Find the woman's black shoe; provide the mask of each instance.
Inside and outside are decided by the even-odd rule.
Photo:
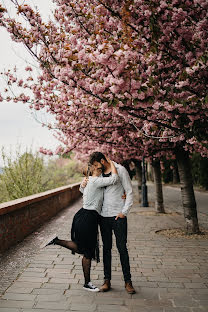
[[[50,245],[55,245],[58,238],[56,235],[54,235],[50,237],[45,241],[44,242],[41,246],[41,248],[43,248]]]

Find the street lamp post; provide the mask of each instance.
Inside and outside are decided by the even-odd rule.
[[[146,180],[146,176],[145,161],[143,156],[142,161],[142,205],[140,206],[145,207],[149,207],[148,201],[147,190]]]

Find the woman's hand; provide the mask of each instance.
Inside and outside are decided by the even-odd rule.
[[[89,180],[89,178],[85,177],[81,183],[81,187],[84,188],[85,188]]]
[[[111,170],[112,174],[118,174],[118,173],[113,161],[112,160],[111,161],[109,157],[105,156],[107,161],[110,165],[111,166]]]
[[[123,196],[122,194],[122,199],[126,199],[126,193],[124,192]]]
[[[107,162],[111,164],[112,161],[111,161],[109,157],[105,155],[105,157],[107,161]]]

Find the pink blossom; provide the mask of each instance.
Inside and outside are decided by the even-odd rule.
[[[27,71],[32,71],[32,68],[29,66],[28,66],[24,69]]]
[[[199,134],[202,128],[205,129],[207,117],[207,104],[205,96],[207,88],[207,65],[205,56],[207,48],[206,32],[207,24],[207,5],[205,0],[185,1],[181,7],[178,0],[168,1],[154,1],[154,11],[151,1],[138,0],[131,3],[127,14],[125,1],[107,1],[111,9],[107,9],[102,2],[77,0],[72,0],[69,7],[67,0],[56,0],[55,21],[45,22],[37,11],[28,5],[17,6],[18,18],[13,19],[5,12],[1,15],[2,25],[11,35],[13,40],[22,44],[35,54],[40,73],[39,77],[27,78],[18,77],[18,72],[8,72],[6,78],[10,87],[14,86],[21,90],[17,95],[4,96],[4,91],[2,95],[9,101],[22,102],[35,109],[44,109],[55,117],[58,138],[62,144],[65,152],[75,148],[77,153],[88,153],[96,148],[112,154],[118,159],[143,157],[141,155],[161,157],[168,154],[168,157],[173,157],[169,151],[174,149],[177,143],[190,152],[199,151],[205,155],[207,150],[202,148],[202,140]],[[118,11],[122,18],[113,15],[111,10]],[[21,22],[21,17],[26,18],[29,23]],[[126,21],[133,27],[125,27]],[[27,66],[26,71],[32,71],[31,67]],[[49,150],[44,150],[45,154],[51,154]],[[53,128],[54,124],[47,127]]]

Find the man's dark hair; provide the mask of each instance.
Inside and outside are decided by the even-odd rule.
[[[103,159],[106,161],[107,161],[107,160],[104,154],[100,152],[94,152],[90,155],[89,162],[91,164],[92,164],[96,161],[100,163],[102,158]]]

